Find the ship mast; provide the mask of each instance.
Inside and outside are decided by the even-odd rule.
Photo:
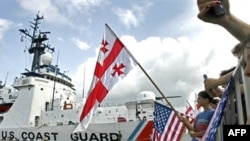
[[[35,71],[35,68],[39,66],[40,66],[40,55],[44,54],[45,52],[45,48],[47,48],[53,52],[54,50],[54,48],[50,48],[50,46],[42,42],[48,40],[47,35],[51,32],[41,32],[40,30],[38,34],[38,31],[40,22],[39,22],[42,18],[43,20],[43,16],[39,16],[37,13],[35,20],[34,18],[34,22],[30,22],[31,24],[31,26],[29,26],[33,29],[33,33],[31,36],[28,31],[29,30],[23,29],[19,29],[19,31],[27,36],[31,39],[31,44],[29,50],[28,50],[30,54],[34,54],[33,59],[32,65],[31,67],[31,71]]]

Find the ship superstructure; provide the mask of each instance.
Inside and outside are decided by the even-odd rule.
[[[51,48],[48,43],[50,31],[43,32],[39,28],[43,16],[37,15],[33,22],[31,22],[32,33],[31,34],[25,29],[18,30],[27,37],[31,42],[30,47],[28,50],[29,54],[33,55],[33,60],[30,70],[28,69],[21,73],[21,76],[15,78],[11,88],[4,86],[0,88],[0,100],[4,103],[10,103],[8,109],[0,113],[0,139],[7,140],[23,140],[27,141],[36,140],[64,141],[91,140],[118,140],[121,134],[124,140],[134,140],[139,139],[150,140],[150,136],[152,129],[153,112],[154,108],[155,94],[148,91],[144,91],[138,94],[136,99],[134,101],[130,101],[122,105],[101,105],[97,107],[87,131],[80,133],[73,133],[74,129],[79,122],[79,117],[84,103],[76,101],[76,91],[70,77],[62,71],[60,69],[58,64],[53,65],[53,56],[54,48]]]

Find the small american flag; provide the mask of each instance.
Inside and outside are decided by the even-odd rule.
[[[195,106],[195,107],[194,109],[191,105],[187,100],[186,102],[186,109],[185,114],[182,114],[190,121],[188,122],[193,123],[195,119],[195,118],[200,111],[201,110],[201,106],[197,103]]]
[[[180,141],[183,134],[185,130],[185,126],[183,124],[178,118],[176,114],[173,110],[166,106],[157,102],[155,102],[155,110],[154,121],[152,139],[154,141]]]
[[[187,100],[187,105],[185,113],[185,115],[189,120],[190,123],[193,123],[194,121],[194,111],[192,107],[188,102]]]

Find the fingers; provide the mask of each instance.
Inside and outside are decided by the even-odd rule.
[[[206,17],[208,12],[210,8],[210,5],[208,5],[204,8],[199,10],[201,11],[200,12],[197,17],[200,19],[203,19],[203,17]]]
[[[212,89],[217,87],[217,79],[213,78],[206,78],[208,79],[204,80],[204,85],[206,90]]]
[[[197,0],[197,4],[199,9],[199,11],[203,11],[202,10],[207,8],[208,6],[211,7],[217,6],[221,4],[221,1],[219,0]]]
[[[183,114],[178,112],[177,116],[180,121],[184,121],[186,119],[182,116],[185,116]]]
[[[198,12],[200,13],[196,16],[200,19],[204,21],[209,21],[213,19],[213,17],[210,12],[211,7],[215,7],[220,5],[221,3],[221,1],[217,0],[197,0],[197,4],[200,12]]]
[[[211,1],[210,3],[210,1],[212,0],[197,0],[197,4],[199,9],[199,11],[201,11],[208,6],[210,6]]]
[[[211,88],[209,87],[210,81],[208,80],[211,80],[207,78],[207,79],[204,80],[204,84],[205,90],[209,90]]]

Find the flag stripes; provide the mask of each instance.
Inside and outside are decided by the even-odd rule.
[[[152,134],[153,134],[152,137],[153,141],[181,141],[182,136],[185,130],[185,126],[183,124],[178,118],[176,114],[173,110],[166,106],[157,102],[155,102],[155,111],[154,124]]]

